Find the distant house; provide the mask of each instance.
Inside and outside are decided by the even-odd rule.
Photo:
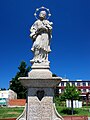
[[[10,90],[1,90],[0,93],[0,105],[7,105],[9,100],[13,99],[17,99],[17,94],[13,91],[9,89]]]

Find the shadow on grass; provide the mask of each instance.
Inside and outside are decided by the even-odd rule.
[[[61,110],[61,113],[65,114],[70,115],[72,114],[72,109],[70,108],[63,108],[65,109]],[[73,112],[73,116],[75,114],[78,114],[78,112],[79,111],[75,110]]]

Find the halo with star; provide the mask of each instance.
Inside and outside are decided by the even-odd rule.
[[[34,14],[35,18],[38,19],[39,19],[38,14],[37,16],[37,12],[44,10],[47,12],[47,18],[45,19],[49,19],[51,15],[50,10],[47,8],[42,6],[42,7],[36,9],[35,13]]]

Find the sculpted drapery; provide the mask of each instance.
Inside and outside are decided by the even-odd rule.
[[[39,15],[39,19],[36,21],[35,22],[32,26],[30,30],[31,33],[30,36],[31,37],[33,41],[33,45],[31,49],[34,53],[34,57],[31,61],[32,63],[36,62],[35,63],[39,62],[38,63],[44,62],[48,62],[48,54],[51,50],[50,47],[50,43],[52,28],[52,22],[50,22],[44,18],[46,18],[46,11],[41,11]]]

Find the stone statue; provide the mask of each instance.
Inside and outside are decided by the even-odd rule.
[[[33,51],[34,55],[34,57],[31,61],[32,63],[36,63],[49,62],[48,59],[48,53],[51,51],[50,46],[50,40],[52,36],[51,34],[52,30],[52,22],[49,22],[46,18],[46,16],[47,14],[45,10],[41,10],[43,11],[40,11],[39,15],[39,19],[35,21],[35,23],[31,26],[30,33],[31,31],[30,37],[31,37],[33,41],[33,45],[31,49]]]
[[[50,70],[48,58],[48,53],[51,51],[50,46],[50,41],[52,34],[51,36],[52,26],[52,22],[49,22],[48,19],[51,15],[49,9],[48,9],[44,7],[39,7],[41,8],[36,9],[36,11],[34,15],[36,15],[35,17],[37,18],[36,12],[37,13],[38,13],[39,18],[32,26],[30,30],[31,32],[30,37],[31,37],[33,41],[33,45],[31,49],[32,50],[34,54],[34,58],[31,60],[32,64],[31,68],[32,68],[30,72],[28,72],[28,77],[19,77],[19,79],[22,85],[27,88],[28,93],[27,96],[27,103],[24,112],[15,120],[64,120],[58,113],[55,107],[55,104],[53,103],[54,89],[55,88],[59,85],[62,79],[63,78],[58,77],[54,77],[53,78],[52,73]],[[40,13],[39,11],[40,9]]]

